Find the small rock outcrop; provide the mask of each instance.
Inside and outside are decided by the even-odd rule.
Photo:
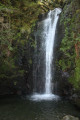
[[[69,115],[65,115],[67,116],[64,116],[62,120],[79,120],[79,118]]]

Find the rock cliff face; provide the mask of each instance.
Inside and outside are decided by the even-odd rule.
[[[62,69],[62,82],[64,83],[65,79],[68,83],[68,86],[66,86],[66,91],[64,87],[65,92],[66,94],[68,90],[69,92],[69,94],[74,95],[72,94],[76,94],[77,98],[74,99],[76,105],[77,103],[79,107],[80,101],[79,103],[80,92],[79,94],[80,88],[80,63],[79,65],[80,61],[80,21],[79,23],[80,19],[80,1],[78,0],[71,0],[69,1],[67,0],[64,5],[60,20],[62,25],[63,25],[64,36],[61,42],[60,49],[61,55],[59,59],[59,63],[58,66],[61,71]],[[78,98],[78,103],[77,101]],[[70,82],[70,86],[69,84]]]
[[[62,70],[68,72],[69,76],[70,74],[69,80],[73,85],[76,89],[80,89],[80,77],[79,73],[80,67],[79,63],[80,59],[80,50],[79,45],[80,47],[80,40],[79,42],[80,36],[79,37],[80,33],[80,30],[79,32],[80,26],[80,21],[79,23],[80,17],[80,13],[79,15],[80,9],[80,4],[79,0],[72,0],[74,1],[69,1],[68,3],[68,0],[63,9],[63,11],[61,17],[61,23],[63,23],[64,27],[64,38],[63,38],[61,43],[60,50],[62,53],[61,60],[60,58],[59,64],[62,68]]]
[[[31,93],[33,89],[33,79],[32,81],[33,72],[32,74],[33,68],[33,64],[34,58],[33,56],[35,49],[36,44],[34,38],[33,31],[38,28],[39,25],[35,25],[38,19],[40,23],[43,18],[45,12],[45,17],[49,9],[53,9],[56,7],[62,7],[63,9],[58,25],[56,34],[58,34],[58,38],[56,38],[55,49],[55,54],[57,54],[55,58],[55,62],[56,60],[58,61],[56,66],[55,67],[55,92],[57,88],[57,93],[63,95],[68,95],[80,90],[80,1],[78,0],[62,0],[52,3],[53,2],[48,3],[46,2],[40,3],[36,1],[23,0],[22,2],[13,0],[12,2],[4,0],[1,0],[0,3],[0,55],[0,95],[7,94],[24,94]],[[58,86],[61,86],[56,88],[57,84],[59,84]],[[60,82],[58,83],[58,79],[60,79]],[[73,91],[73,89],[75,90],[77,91]]]

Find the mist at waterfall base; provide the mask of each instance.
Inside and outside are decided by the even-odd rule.
[[[51,11],[50,10],[46,18],[46,19],[43,20],[42,23],[43,24],[41,33],[39,34],[41,34],[40,38],[41,36],[41,40],[42,42],[40,47],[40,51],[43,53],[40,53],[40,56],[38,53],[38,49],[39,49],[37,45],[36,51],[35,55],[37,53],[38,55],[35,57],[39,58],[38,61],[39,59],[39,65],[38,68],[34,69],[34,70],[35,72],[33,72],[35,80],[33,81],[35,81],[34,88],[34,92],[30,99],[35,101],[48,100],[54,100],[52,99],[56,100],[60,99],[59,96],[56,95],[52,93],[52,85],[54,86],[54,83],[52,84],[52,80],[54,76],[54,73],[52,73],[52,65],[54,58],[54,45],[55,37],[56,29],[59,18],[59,14],[61,13],[61,9],[59,8],[57,8],[55,9]],[[38,76],[39,74],[42,74],[43,77],[40,78],[39,76],[39,81],[42,81],[43,84],[44,85],[40,84],[42,85],[39,85],[44,87],[39,89],[41,90],[38,91],[38,87],[40,86],[37,86]],[[38,39],[38,35],[36,33],[35,37],[36,35],[35,39],[37,40]],[[43,66],[40,70],[41,65],[40,67],[41,64],[40,63],[43,61]],[[36,64],[38,64],[37,61],[36,63],[34,67],[35,68],[37,65]],[[41,60],[40,60],[40,57],[43,57],[41,58],[45,60]],[[39,71],[39,73],[38,75],[37,71]],[[34,60],[36,61],[36,59]]]

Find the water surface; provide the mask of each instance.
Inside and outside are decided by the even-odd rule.
[[[0,98],[0,120],[61,120],[63,116],[67,115],[68,114],[73,115],[79,117],[80,117],[80,111],[68,101],[64,100],[54,101],[42,101],[36,102],[38,101],[32,101],[27,99],[27,100],[22,98],[21,100],[21,98],[13,97],[10,97],[6,98]]]

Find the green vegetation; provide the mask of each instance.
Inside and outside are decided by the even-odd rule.
[[[65,29],[64,33],[64,37],[61,43],[61,47],[60,49],[62,53],[62,56],[60,61],[59,62],[60,67],[61,65],[63,72],[64,70],[69,72],[70,74],[70,79],[69,79],[72,84],[73,84],[76,89],[80,89],[80,4],[79,0],[71,0],[73,1],[69,1],[69,3],[67,2],[63,10],[63,12],[61,18],[61,24],[64,23],[64,29]]]
[[[37,22],[38,16],[41,12],[40,6],[39,4],[34,2],[34,1],[27,0],[20,1],[22,0],[17,1],[19,0],[14,1],[16,0],[11,1],[9,0],[1,0],[0,3],[0,82],[1,87],[6,86],[10,87],[13,83],[13,86],[18,84],[18,82],[21,80],[18,80],[24,78],[24,74],[29,71],[30,67],[32,64],[32,58],[30,50],[34,48],[35,41],[31,38],[31,36],[30,35],[32,30],[35,25],[36,20]],[[2,92],[4,88],[3,87],[2,91],[0,90]],[[25,62],[24,60],[25,58]],[[16,80],[16,84],[15,83]]]

